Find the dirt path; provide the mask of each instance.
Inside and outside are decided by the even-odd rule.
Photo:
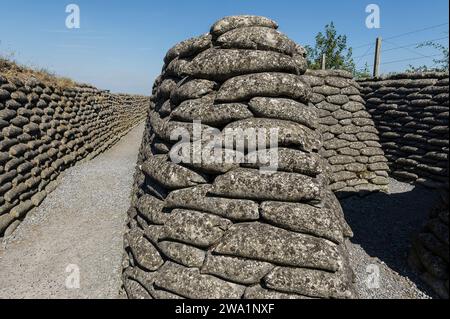
[[[144,125],[141,124],[127,135],[114,147],[95,159],[72,168],[65,172],[59,186],[36,210],[30,213],[11,238],[7,239],[0,249],[0,298],[117,298],[120,279],[122,252],[122,239],[133,176]],[[78,272],[80,288],[76,289]]]

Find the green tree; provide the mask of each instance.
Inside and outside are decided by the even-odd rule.
[[[316,43],[314,48],[310,46],[306,46],[308,53],[307,57],[308,59],[309,68],[314,69],[320,69],[321,67],[323,53],[326,57],[326,69],[343,69],[354,73],[356,68],[352,56],[353,52],[352,48],[347,45],[347,35],[338,35],[337,31],[333,22],[325,26],[325,33],[319,32],[316,37]]]

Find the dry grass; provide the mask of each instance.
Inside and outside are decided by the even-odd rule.
[[[47,70],[43,68],[33,68],[21,65],[8,57],[4,57],[0,56],[0,74],[8,78],[14,77],[24,81],[32,77],[36,78],[43,83],[47,85],[51,85],[63,89],[78,86],[78,84],[69,78],[61,77],[56,76],[54,73]]]

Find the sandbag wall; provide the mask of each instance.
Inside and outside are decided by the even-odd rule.
[[[360,81],[362,92],[367,103],[367,107],[373,118],[380,133],[382,145],[388,159],[393,176],[403,181],[422,184],[426,186],[439,188],[446,185],[448,178],[449,130],[449,82],[448,73],[418,73],[416,74],[400,74],[388,77]]]
[[[0,236],[9,235],[31,209],[39,205],[55,186],[55,181],[61,172],[81,160],[94,157],[112,146],[127,131],[144,119],[150,102],[147,97],[114,95],[88,86],[61,89],[44,84],[33,78],[24,82],[16,78],[7,78],[0,75]]]
[[[167,299],[242,299],[354,298],[353,277],[344,243],[352,234],[344,219],[341,207],[328,185],[328,178],[324,173],[324,161],[319,155],[321,140],[315,108],[307,103],[312,89],[298,76],[305,72],[304,50],[278,31],[276,23],[264,17],[239,16],[225,18],[214,25],[209,34],[180,43],[168,52],[162,74],[155,83],[152,106],[139,158],[139,168],[136,173],[132,206],[129,211],[128,231],[125,237],[123,284],[128,298]],[[215,128],[222,137],[228,129],[279,128],[278,171],[269,174],[259,171],[265,165],[262,161],[241,163],[197,162],[186,161],[178,164],[171,160],[171,155],[178,154],[178,140],[169,138],[176,129],[194,130],[193,121],[202,121],[201,132]],[[218,158],[237,155],[238,150],[222,148]],[[195,136],[191,135],[183,144],[190,150],[194,148]]]
[[[448,186],[441,191],[442,196],[438,204],[432,210],[430,216],[430,220],[428,221],[424,230],[414,241],[412,251],[410,257],[410,264],[421,276],[424,281],[437,293],[440,298],[449,299],[449,278],[450,274],[449,263],[449,192]]]
[[[359,90],[360,86],[354,81],[351,73],[340,70],[333,70],[323,71],[309,70],[302,78],[312,86],[313,93],[310,101],[318,108],[320,128],[324,139],[324,144],[321,155],[328,160],[331,170],[331,189],[339,195],[379,191],[387,191],[389,182],[389,169],[385,155],[379,142],[379,135],[371,116],[367,111]]]

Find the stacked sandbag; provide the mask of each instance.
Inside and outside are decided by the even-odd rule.
[[[410,263],[413,268],[420,273],[422,278],[442,299],[449,299],[449,277],[450,273],[449,266],[449,192],[447,186],[446,190],[441,192],[442,196],[438,204],[433,209],[429,220],[423,232],[415,239],[410,257]]]
[[[311,101],[317,108],[319,113],[320,130],[323,135],[324,143],[320,154],[329,161],[331,172],[331,189],[339,196],[344,196],[359,193],[382,191],[387,191],[389,182],[389,167],[381,145],[379,135],[371,116],[366,110],[365,103],[360,94],[360,87],[349,72],[341,70],[329,70],[325,71],[309,70],[302,78],[313,87]]]
[[[11,234],[30,210],[39,205],[56,185],[56,179],[61,172],[83,159],[95,156],[110,147],[118,140],[118,136],[130,129],[145,118],[145,114],[149,104],[148,98],[139,96],[117,97],[107,92],[101,91],[89,86],[62,88],[45,84],[30,76],[25,82],[17,78],[7,78],[0,75],[0,237]],[[132,103],[127,106],[122,103]]]
[[[449,82],[448,73],[413,73],[409,74],[402,74],[381,78],[361,81],[360,84],[363,88],[362,92],[367,103],[367,107],[372,116],[381,135],[381,142],[386,153],[393,176],[403,181],[422,184],[430,187],[441,188],[448,179],[448,171],[447,167],[449,150]]]
[[[140,299],[275,299],[354,298],[352,272],[349,266],[345,242],[352,234],[344,219],[340,204],[329,188],[323,160],[318,153],[321,148],[321,140],[315,108],[307,103],[312,89],[298,76],[306,71],[304,50],[278,31],[276,23],[266,18],[250,16],[238,16],[223,18],[213,26],[210,33],[178,44],[168,52],[162,74],[155,82],[150,113],[139,157],[125,243],[123,286],[128,297]],[[222,138],[227,129],[279,128],[278,143],[278,170],[274,172],[260,171],[267,164],[262,161],[227,162],[187,161],[178,164],[171,160],[173,154],[178,152],[179,140],[170,138],[176,129],[195,130],[193,121],[201,121],[200,132],[215,129]],[[225,149],[222,144],[218,158],[239,153],[233,148]],[[184,145],[194,148],[196,135],[190,135]],[[246,158],[253,156],[245,148]]]
[[[92,146],[93,150],[87,157],[89,160],[104,152],[114,145],[135,126],[144,120],[149,106],[149,98],[144,96],[120,94],[112,94],[105,92],[103,94],[103,100],[106,107],[101,112],[103,113],[103,117],[101,121],[99,121],[97,129],[100,134],[98,138],[93,139]]]

